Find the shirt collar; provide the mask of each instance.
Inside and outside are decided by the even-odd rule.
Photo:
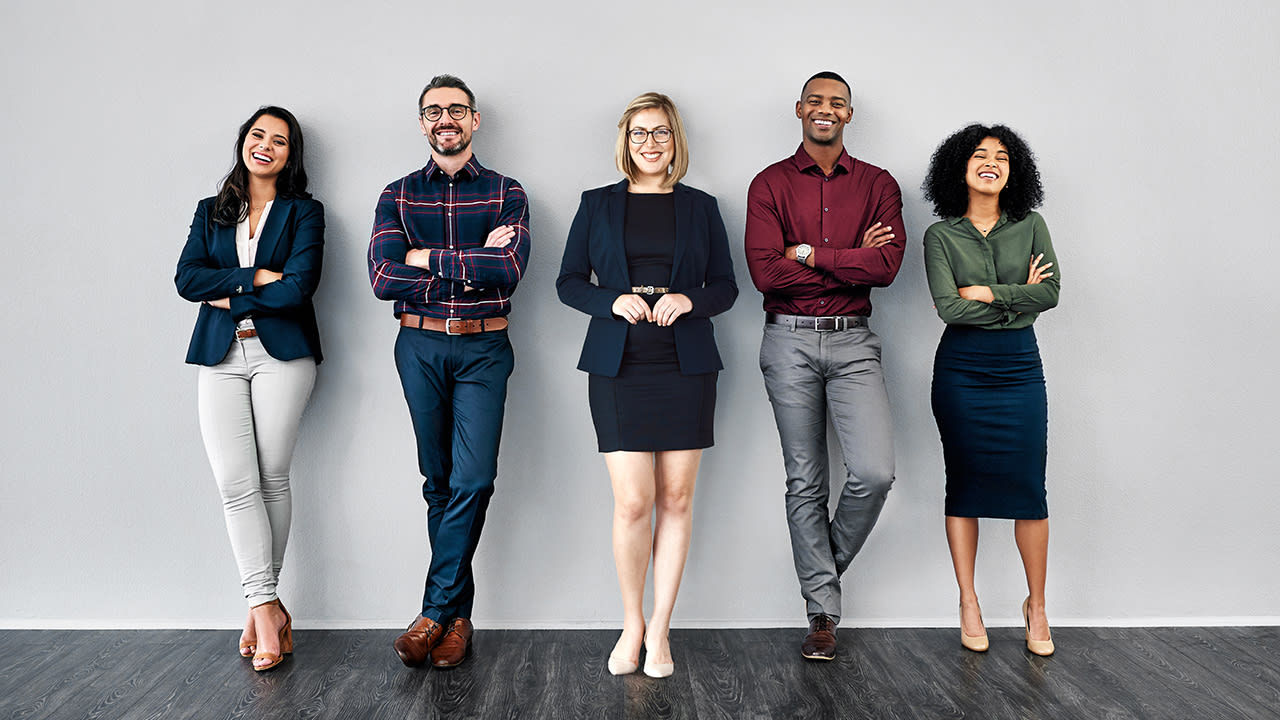
[[[793,158],[797,170],[803,173],[815,168],[821,173],[821,169],[804,148],[803,143],[800,144]],[[838,173],[842,168],[845,173],[852,173],[854,163],[853,159],[843,147],[837,161],[836,165],[833,169],[833,174]]]
[[[459,180],[468,179],[474,179],[479,176],[483,168],[474,154],[472,156],[463,167],[459,169],[455,179]],[[433,157],[428,162],[423,171],[429,181],[437,178],[438,175],[440,179],[447,179],[447,175],[439,167],[435,162]]]

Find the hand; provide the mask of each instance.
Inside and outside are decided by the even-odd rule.
[[[1038,255],[1031,258],[1029,265],[1029,274],[1026,284],[1038,284],[1044,279],[1052,276],[1053,272],[1046,272],[1047,268],[1051,267],[1054,263],[1045,263],[1044,265],[1036,266],[1043,259],[1043,252]]]
[[[229,298],[220,298],[220,299],[205,301],[205,304],[209,305],[209,306],[226,310],[230,310]]]
[[[260,287],[275,282],[279,281],[283,278],[283,274],[275,271],[260,268],[255,271],[253,281],[254,287]]]
[[[664,327],[672,325],[678,317],[691,311],[693,306],[692,301],[685,295],[681,293],[665,293],[655,304],[652,313],[658,326]]]
[[[612,305],[612,312],[630,323],[634,325],[641,319],[651,322],[655,319],[647,303],[636,294],[625,294],[619,296]]]
[[[865,231],[863,236],[861,248],[873,248],[888,244],[890,240],[894,239],[896,235],[892,233],[892,226],[881,226],[881,222],[877,222]]]
[[[430,270],[429,264],[430,258],[430,249],[411,249],[406,253],[405,260],[405,264],[426,270]]]
[[[484,245],[485,248],[495,247],[500,248],[505,247],[510,244],[511,240],[515,235],[515,229],[509,225],[503,225],[495,228],[490,232]]]
[[[972,300],[990,304],[994,301],[994,296],[989,286],[976,285],[957,288],[961,298],[968,300]]]

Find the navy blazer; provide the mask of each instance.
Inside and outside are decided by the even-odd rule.
[[[585,191],[566,243],[560,272],[556,285],[560,301],[591,316],[577,369],[593,374],[615,377],[620,370],[629,323],[612,312],[612,304],[620,295],[632,292],[623,236],[628,180],[613,185]],[[681,373],[688,375],[714,372],[724,368],[715,343],[711,317],[730,309],[738,294],[725,228],[714,196],[678,183],[673,189],[676,229],[669,291],[682,293],[692,301],[692,311],[678,317],[672,327]],[[590,281],[594,271],[597,283]]]
[[[318,364],[322,359],[318,329],[311,299],[321,276],[324,236],[324,212],[322,203],[312,198],[276,198],[260,233],[253,267],[240,268],[235,242],[235,227],[216,224],[213,219],[214,197],[200,200],[177,266],[175,282],[180,297],[201,304],[185,362],[209,366],[217,365],[225,357],[233,341],[237,321],[251,316],[262,344],[271,356],[282,361],[312,356]],[[253,277],[258,267],[283,273],[281,280],[254,288]],[[202,301],[230,298],[230,311],[210,306]]]

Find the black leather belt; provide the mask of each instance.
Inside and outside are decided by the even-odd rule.
[[[839,331],[857,327],[866,327],[869,319],[865,316],[841,316],[819,317],[790,315],[767,312],[765,320],[769,324],[785,325],[795,330],[813,330],[819,332]]]

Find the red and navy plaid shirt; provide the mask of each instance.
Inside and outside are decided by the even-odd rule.
[[[379,299],[395,301],[395,316],[405,312],[437,318],[483,318],[505,316],[511,311],[510,298],[527,265],[530,251],[530,232],[527,196],[517,181],[482,167],[474,156],[450,179],[432,160],[423,168],[385,187],[377,204],[368,258],[369,275],[374,293]],[[489,232],[501,225],[512,225],[516,234],[504,248],[484,248]],[[409,249],[430,249],[429,271],[403,263]]]

